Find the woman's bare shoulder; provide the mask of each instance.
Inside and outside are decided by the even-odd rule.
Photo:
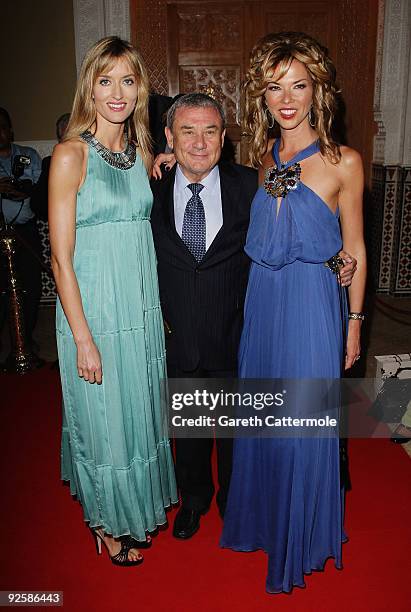
[[[69,140],[56,144],[53,150],[53,161],[56,163],[66,165],[73,165],[82,164],[87,153],[87,144],[79,138],[74,138]]]
[[[334,167],[337,174],[337,179],[341,190],[351,190],[357,188],[362,189],[364,178],[363,164],[361,156],[358,151],[347,146],[341,146],[340,149],[341,157],[338,163]]]
[[[58,144],[54,147],[50,169],[50,182],[55,188],[60,189],[78,191],[83,184],[86,173],[88,150],[88,146],[80,139],[74,138]]]
[[[362,169],[362,159],[360,153],[354,149],[350,147],[344,145],[340,147],[341,158],[337,166],[340,171],[344,173]]]
[[[85,169],[87,161],[88,147],[86,143],[79,138],[75,138],[59,143],[54,147],[51,165],[51,176],[66,180],[70,182],[74,181],[78,187],[79,186],[85,173]]]

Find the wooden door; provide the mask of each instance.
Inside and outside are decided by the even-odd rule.
[[[223,105],[227,114],[228,134],[237,147],[237,160],[245,161],[246,152],[241,145],[241,82],[247,69],[250,50],[258,39],[269,32],[288,31],[303,31],[313,36],[328,48],[337,68],[337,78],[345,108],[343,120],[343,139],[363,155],[367,178],[370,174],[374,131],[373,112],[373,99],[378,0],[221,0],[201,0],[194,2],[187,0],[131,0],[132,26],[135,40],[144,54],[156,89],[160,94],[168,91],[170,95],[195,91],[211,92]]]
[[[225,112],[227,124],[227,134],[236,148],[236,158],[240,159],[239,147],[241,138],[240,121],[241,117],[240,98],[241,84],[244,74],[244,53],[246,48],[245,33],[245,2],[202,2],[193,3],[172,2],[167,8],[168,71],[169,93],[173,96],[178,93],[201,92],[210,94],[222,104]]]

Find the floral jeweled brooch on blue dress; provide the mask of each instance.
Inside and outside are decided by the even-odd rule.
[[[265,173],[264,186],[265,191],[272,197],[285,197],[289,191],[296,189],[300,180],[301,168],[299,163],[296,163],[286,168],[283,163],[280,169],[275,166],[268,168]]]

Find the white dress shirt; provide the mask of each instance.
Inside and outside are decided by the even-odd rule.
[[[204,206],[206,225],[206,251],[209,247],[223,224],[223,219],[219,169],[216,165],[205,178],[198,182],[204,186],[199,194]],[[180,237],[182,236],[182,230],[185,210],[187,203],[193,194],[187,186],[193,182],[186,178],[178,164],[177,165],[174,188],[174,213],[176,230]]]

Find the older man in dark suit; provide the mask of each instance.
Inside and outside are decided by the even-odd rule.
[[[178,164],[159,181],[153,181],[154,204],[152,214],[152,224],[157,254],[160,294],[164,318],[169,330],[167,337],[167,362],[169,377],[227,378],[236,376],[238,348],[243,318],[243,308],[249,268],[249,261],[244,251],[251,202],[257,188],[257,174],[255,170],[234,164],[219,163],[225,134],[225,119],[221,106],[208,96],[201,94],[188,94],[178,99],[168,113],[166,135],[169,146],[174,152]],[[179,538],[189,538],[198,530],[201,515],[208,511],[214,492],[211,465],[212,439],[176,439],[176,468],[182,503],[174,525],[174,535]],[[224,513],[231,470],[232,440],[219,438],[217,445],[219,490],[216,498],[220,513]]]

